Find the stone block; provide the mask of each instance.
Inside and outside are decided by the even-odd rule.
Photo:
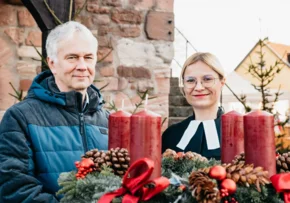
[[[110,27],[107,25],[99,25],[98,28],[98,34],[96,35],[102,36],[107,35],[110,31]]]
[[[42,59],[41,58],[38,54],[36,50],[35,50],[33,46],[22,46],[18,48],[17,52],[19,57],[28,58],[40,59],[38,60]],[[37,49],[41,54],[41,51],[42,53],[41,48],[37,47]]]
[[[182,96],[182,93],[180,92],[180,88],[176,86],[174,86],[172,87],[171,85],[170,90],[170,95],[175,96],[175,95]]]
[[[148,80],[138,80],[137,85],[137,86],[138,91],[145,92],[143,91],[150,90],[154,90],[154,82],[152,80],[146,79]]]
[[[18,45],[19,44],[24,42],[24,30],[25,32],[24,28],[11,27],[4,29],[4,33],[9,36],[9,37],[14,43]]]
[[[26,39],[26,45],[31,46],[41,47],[42,45],[42,32],[38,30],[39,31],[30,31],[27,38]],[[32,45],[31,43],[32,41]]]
[[[164,42],[161,44],[156,44],[155,47],[156,51],[156,55],[160,57],[164,60],[165,63],[171,63],[172,59],[173,61],[174,55],[174,49],[173,45],[174,46],[172,42]]]
[[[110,37],[107,35],[103,36],[97,36],[98,42],[99,47],[112,47]]]
[[[118,26],[117,26],[111,29],[111,32],[115,35],[117,35],[121,37],[130,37],[134,38],[135,37],[139,37],[141,34],[141,30],[139,26],[130,26],[120,25]]]
[[[0,53],[0,67],[6,65],[14,60],[12,56],[13,56],[13,53],[8,43],[2,38],[0,38],[0,48],[1,46]]]
[[[147,69],[143,67],[130,67],[120,66],[117,68],[117,72],[120,77],[126,77],[143,78],[149,79],[151,78],[151,74],[150,70]]]
[[[116,45],[116,49],[113,49],[116,51],[116,55],[119,59],[119,64],[128,67],[154,67],[161,66],[163,65],[163,61],[160,57],[156,57],[156,53],[154,45],[149,43],[141,42],[137,42],[130,39],[125,38],[121,38],[123,39],[118,40]]]
[[[17,74],[9,67],[4,65],[0,65],[0,110],[5,110],[7,109],[15,103],[16,103],[17,100],[8,93],[15,94],[13,88],[9,85],[10,81],[12,85],[18,90],[19,84]]]
[[[169,67],[165,68],[154,68],[153,70],[155,78],[170,78],[171,74],[171,68]]]
[[[182,107],[170,106],[169,109],[169,116],[172,117],[187,117],[193,114],[193,111],[191,106]]]
[[[174,4],[174,0],[157,0],[156,3],[155,10],[159,11],[172,12],[173,12]]]
[[[4,25],[12,26],[16,26],[17,24],[17,15],[15,7],[10,5],[0,4],[0,26],[6,26]]]
[[[170,90],[170,78],[156,78],[157,90],[158,93],[165,94],[169,94]]]
[[[118,80],[118,88],[119,90],[123,90],[127,89],[128,85],[128,80],[127,79],[123,77],[119,77]]]
[[[94,2],[95,3],[88,3],[87,6],[87,11],[94,13],[101,14],[109,14],[110,12],[110,8],[108,7],[99,6],[98,4]]]
[[[98,58],[98,62],[112,62],[113,60],[113,53],[112,49],[104,47],[100,47],[98,50],[97,56]]]
[[[109,16],[106,14],[100,14],[98,15],[94,15],[92,21],[92,22],[95,26],[96,24],[99,25],[109,25],[111,21]]]
[[[122,4],[121,0],[102,0],[102,4],[106,6],[111,6],[118,7],[122,5]]]
[[[112,77],[103,77],[95,80],[98,80],[95,82],[94,83],[98,88],[103,90],[104,91],[111,91],[118,90],[118,78]]]
[[[140,10],[150,10],[154,7],[155,3],[155,0],[129,0],[129,5],[133,5],[131,6],[135,8],[133,9]]]
[[[17,64],[17,70],[21,79],[30,79],[32,80],[37,74],[37,70],[40,64],[40,62],[36,63],[29,62],[25,61],[19,61]]]
[[[113,68],[112,64],[106,64],[106,65],[99,67],[98,66],[98,70],[101,76],[106,77],[110,77],[115,75],[115,68]]]
[[[169,105],[174,106],[190,106],[184,96],[169,96]]]
[[[146,34],[149,39],[158,40],[170,41],[174,41],[174,17],[173,13],[165,12],[150,11],[147,16],[146,24],[145,29]]]
[[[177,77],[171,77],[170,80],[170,86],[173,87],[174,86],[175,87],[179,87],[179,78]]]
[[[19,89],[24,91],[28,91],[32,83],[32,80],[26,79],[22,79],[24,80],[20,80],[20,88]]]
[[[37,25],[36,24],[36,23],[33,17],[27,9],[25,8],[26,9],[18,10],[18,21],[20,26],[32,27]]]
[[[117,108],[120,109],[122,108],[122,103],[124,103],[124,110],[129,108],[133,107],[133,105],[131,101],[129,96],[123,92],[117,92],[119,93],[115,94],[114,102]]]
[[[117,8],[112,11],[112,15],[111,18],[114,22],[122,24],[141,24],[143,22],[142,13],[138,11],[129,9],[125,9]]]

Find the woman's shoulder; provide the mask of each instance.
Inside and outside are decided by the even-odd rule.
[[[185,130],[189,124],[192,119],[192,116],[189,116],[189,117],[181,121],[170,126],[164,131],[163,135],[174,133],[176,133],[176,131],[179,132],[181,132],[183,128]]]

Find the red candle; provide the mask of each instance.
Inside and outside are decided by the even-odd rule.
[[[116,112],[109,115],[109,149],[114,148],[120,147],[121,148],[125,148],[129,150],[130,152],[130,120],[131,114],[127,112],[120,110]]]
[[[137,160],[141,158],[148,158],[154,161],[154,170],[151,176],[151,179],[156,178],[161,176],[161,116],[153,112],[148,110],[144,110],[131,116],[131,131],[130,148],[130,152],[131,164]]]
[[[243,152],[244,152],[244,130],[243,119],[243,115],[235,111],[232,111],[222,115],[222,134],[221,155],[221,159],[222,163],[231,163],[235,156]]]
[[[245,145],[245,155],[246,163],[250,164],[253,163],[255,167],[260,166],[269,172],[269,178],[276,173],[276,157],[275,146],[274,123],[274,119],[273,115],[267,112],[259,110],[257,110],[249,113],[244,116]]]

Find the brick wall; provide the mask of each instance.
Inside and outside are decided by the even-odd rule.
[[[99,41],[98,59],[101,59],[109,53],[107,58],[96,65],[97,72],[95,85],[100,88],[108,84],[102,91],[104,98],[108,101],[114,101],[119,108],[124,98],[125,103],[125,108],[129,111],[134,109],[134,104],[140,99],[137,95],[137,90],[144,90],[148,88],[152,89],[152,96],[158,97],[149,101],[149,108],[165,117],[168,117],[168,103],[170,76],[170,65],[174,55],[173,44],[174,29],[173,8],[173,0],[89,0],[85,9],[77,16],[76,20],[86,25],[95,35]],[[4,111],[16,102],[14,98],[7,93],[14,93],[8,82],[11,82],[17,88],[26,91],[29,87],[33,78],[40,70],[40,62],[34,59],[40,59],[31,42],[41,51],[41,33],[32,17],[26,8],[23,6],[0,3],[0,107],[0,111]],[[86,0],[75,0],[75,4],[76,8],[80,8]]]

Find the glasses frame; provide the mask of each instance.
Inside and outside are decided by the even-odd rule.
[[[190,87],[187,87],[184,82],[185,80],[185,78],[190,77],[195,78],[191,76],[186,76],[188,77],[183,77],[182,84],[183,82],[183,87],[189,89],[194,89],[199,81],[204,88],[209,88],[213,87],[216,83],[216,81],[217,79],[221,80],[222,79],[218,77],[218,78],[213,78],[215,77],[211,78],[214,79],[213,84],[210,86],[205,86],[202,81],[203,80],[197,80],[195,77],[196,80],[194,86]]]

